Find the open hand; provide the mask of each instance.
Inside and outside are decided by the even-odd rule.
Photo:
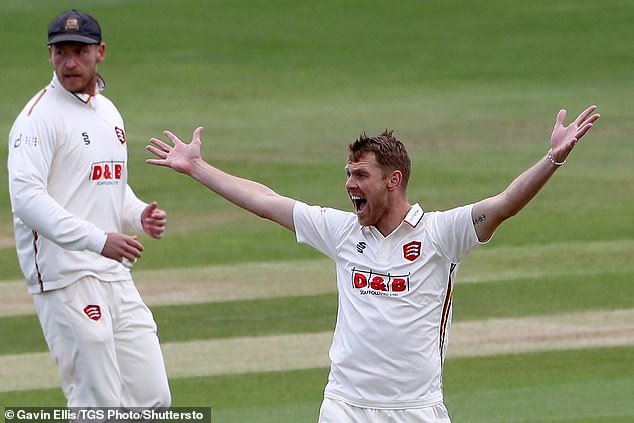
[[[183,174],[190,175],[195,163],[201,159],[200,147],[201,147],[200,135],[203,128],[199,127],[194,130],[192,140],[190,144],[185,144],[175,135],[169,131],[164,131],[163,134],[172,141],[173,147],[162,141],[156,138],[150,138],[151,145],[149,145],[145,148],[159,158],[157,159],[147,159],[146,163],[160,166],[169,167]]]
[[[596,113],[593,114],[597,107],[596,105],[592,105],[584,111],[568,126],[564,126],[564,122],[566,117],[567,112],[564,108],[558,112],[555,125],[551,137],[551,143],[552,157],[554,161],[563,163],[576,144],[592,127],[594,122],[601,116]]]

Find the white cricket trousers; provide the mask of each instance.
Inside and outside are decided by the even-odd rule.
[[[427,407],[422,408],[404,409],[377,409],[358,407],[349,404],[343,401],[325,397],[321,406],[319,418],[319,423],[451,423],[448,413],[445,407],[442,403]]]
[[[59,370],[62,388],[67,400],[68,407],[142,407],[146,408],[169,407],[172,403],[166,372],[153,317],[131,280],[119,282],[103,282],[93,277],[85,277],[65,288],[33,295],[36,309],[47,344]]]

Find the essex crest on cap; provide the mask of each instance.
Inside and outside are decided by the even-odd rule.
[[[75,31],[79,30],[79,22],[77,18],[73,17],[69,17],[66,21],[65,26],[65,30],[75,30]]]

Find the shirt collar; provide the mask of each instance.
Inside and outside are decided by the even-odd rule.
[[[417,203],[412,205],[409,211],[403,220],[401,224],[392,232],[396,232],[399,228],[403,226],[403,223],[407,224],[409,227],[414,228],[419,224],[423,217],[425,212],[423,208]],[[361,231],[368,230],[374,230],[378,233],[380,232],[372,226],[370,227],[365,226],[361,226]]]
[[[68,91],[63,87],[54,71],[53,76],[52,85],[58,87],[72,95],[87,105],[91,100],[92,98],[100,94],[104,90],[106,85],[105,81],[101,75],[97,73],[97,78],[95,90],[95,96],[85,93],[72,93]]]
[[[402,222],[409,224],[413,228],[417,226],[423,217],[425,212],[421,206],[417,203],[410,208],[408,213]]]

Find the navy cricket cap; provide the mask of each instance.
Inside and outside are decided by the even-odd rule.
[[[97,21],[90,15],[75,10],[71,10],[63,13],[55,18],[50,24],[48,28],[48,45],[65,42],[75,42],[89,44],[100,44],[102,40],[101,28]]]

